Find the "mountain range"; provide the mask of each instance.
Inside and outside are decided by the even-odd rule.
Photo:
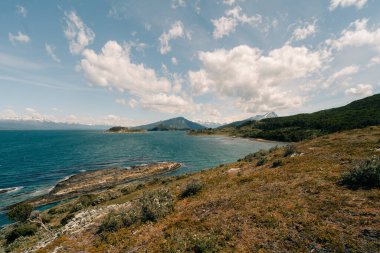
[[[262,115],[257,115],[243,120],[237,121],[220,126],[217,128],[221,128],[231,126],[238,126],[243,124],[247,122],[254,121],[259,121],[265,119],[271,118],[275,118],[279,116],[274,112],[269,112]]]
[[[0,119],[0,130],[104,130],[108,128],[107,126],[99,125],[88,125],[80,124],[64,123],[48,121],[34,120],[16,120],[4,119]]]
[[[143,125],[130,128],[133,129],[137,129],[151,131],[160,131],[179,130],[198,130],[205,129],[206,127],[195,122],[185,119],[187,118],[181,117],[177,117],[175,118],[174,118],[145,125]]]

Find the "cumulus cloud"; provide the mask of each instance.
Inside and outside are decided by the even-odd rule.
[[[176,57],[172,57],[171,60],[171,61],[173,65],[177,65],[178,63],[177,58]]]
[[[184,0],[172,0],[172,2],[171,6],[174,10],[175,9],[179,7],[185,7],[186,5],[186,1]]]
[[[183,25],[181,21],[178,21],[173,24],[168,32],[164,32],[159,38],[160,44],[160,53],[162,54],[166,54],[171,51],[171,48],[169,44],[170,40],[176,39],[179,38],[183,38],[185,34]]]
[[[56,55],[54,51],[55,51],[55,46],[51,45],[47,43],[45,43],[45,49],[47,53],[55,62],[60,63],[61,61]]]
[[[16,35],[15,35],[11,33],[8,34],[9,41],[13,44],[18,43],[26,44],[30,42],[30,37],[28,35],[24,34],[19,31]]]
[[[86,47],[92,43],[95,37],[95,33],[88,27],[87,27],[74,11],[64,12],[65,18],[66,26],[64,30],[65,37],[69,40],[69,49],[72,54],[80,54]]]
[[[293,33],[291,37],[290,41],[298,41],[303,40],[310,36],[314,35],[317,31],[317,27],[315,23],[315,22],[313,23],[306,23],[296,28]]]
[[[261,15],[257,14],[252,16],[248,16],[242,12],[241,6],[237,6],[232,9],[226,11],[224,16],[218,19],[211,20],[214,26],[213,36],[215,39],[219,39],[229,35],[230,33],[235,31],[237,25],[242,24],[248,24],[252,26],[256,26],[262,22],[262,18]]]
[[[86,48],[83,52],[83,58],[80,62],[79,66],[86,78],[91,84],[103,87],[114,88],[120,91],[127,91],[130,95],[134,96],[142,107],[157,110],[169,112],[182,111],[193,103],[189,100],[177,94],[181,90],[178,87],[178,77],[172,80],[165,77],[161,77],[156,74],[155,70],[146,67],[142,64],[136,64],[131,61],[130,56],[130,48],[127,46],[122,46],[113,40],[106,43],[98,54],[92,50]]]
[[[329,86],[329,85],[337,80],[342,78],[348,76],[352,75],[356,73],[360,70],[360,67],[356,65],[351,65],[346,67],[336,72],[328,78],[325,84],[325,86]]]
[[[223,0],[223,3],[227,5],[231,5],[230,6],[234,4],[236,1],[237,0]]]
[[[223,98],[235,98],[239,107],[251,112],[258,112],[296,107],[302,104],[303,98],[293,94],[287,85],[290,82],[301,78],[305,78],[321,69],[323,63],[328,57],[321,52],[313,52],[305,47],[293,47],[286,45],[281,48],[272,50],[266,55],[259,49],[245,45],[241,45],[230,50],[221,49],[210,52],[199,52],[199,58],[203,65],[203,68],[195,72],[189,70],[188,75],[189,81],[195,94],[199,95],[208,92],[214,92]]]
[[[27,10],[24,6],[18,5],[16,5],[16,9],[18,14],[25,18],[26,16],[27,18]]]
[[[380,64],[380,57],[376,56],[376,57],[371,58],[369,64],[366,66],[371,67],[375,65]]]
[[[327,44],[338,50],[342,50],[343,48],[351,46],[352,47],[370,46],[380,52],[380,28],[368,28],[368,19],[360,19],[351,23],[347,28],[342,31],[340,37],[337,39],[330,39],[326,41]]]
[[[343,8],[346,7],[354,6],[359,9],[360,9],[366,4],[367,0],[331,0],[330,3],[329,10],[331,11],[335,10],[339,6]]]
[[[345,91],[345,94],[349,96],[368,96],[373,94],[373,86],[370,84],[358,84],[357,86],[350,88]]]

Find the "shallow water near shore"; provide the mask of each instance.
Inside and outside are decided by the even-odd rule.
[[[260,142],[246,139],[217,136],[190,136],[183,132],[151,132],[139,134],[107,134],[101,131],[0,131],[0,209],[29,198],[48,193],[57,182],[68,176],[85,171],[114,167],[126,167],[156,162],[173,161],[183,163],[183,165],[175,174],[199,171],[206,168],[210,168],[220,164],[232,162],[248,154],[261,149],[266,149],[282,143]],[[8,222],[4,213],[0,213],[0,226]]]

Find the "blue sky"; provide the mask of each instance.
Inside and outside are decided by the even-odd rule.
[[[73,122],[91,124],[134,125],[181,115],[196,121],[207,122],[228,122],[271,111],[286,115],[303,112],[309,112],[341,105],[380,91],[380,2],[375,0],[288,0],[253,1],[243,0],[190,1],[186,0],[149,1],[145,0],[107,1],[54,1],[40,0],[16,1],[2,0],[0,6],[0,119],[42,119],[63,122]]]

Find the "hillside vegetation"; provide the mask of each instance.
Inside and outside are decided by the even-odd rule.
[[[259,121],[249,121],[237,126],[229,126],[223,127],[213,130],[213,129],[194,131],[189,132],[194,135],[207,134],[223,134],[254,138],[260,138],[270,140],[295,142],[340,131],[379,125],[380,123],[380,93],[372,96],[359,100],[353,102],[347,105],[342,107],[319,111],[314,113],[306,114],[301,114],[290,116],[264,119]]]
[[[5,237],[12,234],[12,226],[3,231],[3,244],[8,251],[21,252],[28,250],[39,252],[222,252],[380,252],[380,190],[379,186],[380,126],[331,134],[282,148],[276,148],[251,154],[233,163],[190,175],[169,177],[159,177],[130,183],[76,199],[43,212],[40,216],[45,228],[40,225],[33,236],[22,226],[13,229],[23,229],[25,236],[7,243]],[[97,202],[104,196],[113,196]]]

